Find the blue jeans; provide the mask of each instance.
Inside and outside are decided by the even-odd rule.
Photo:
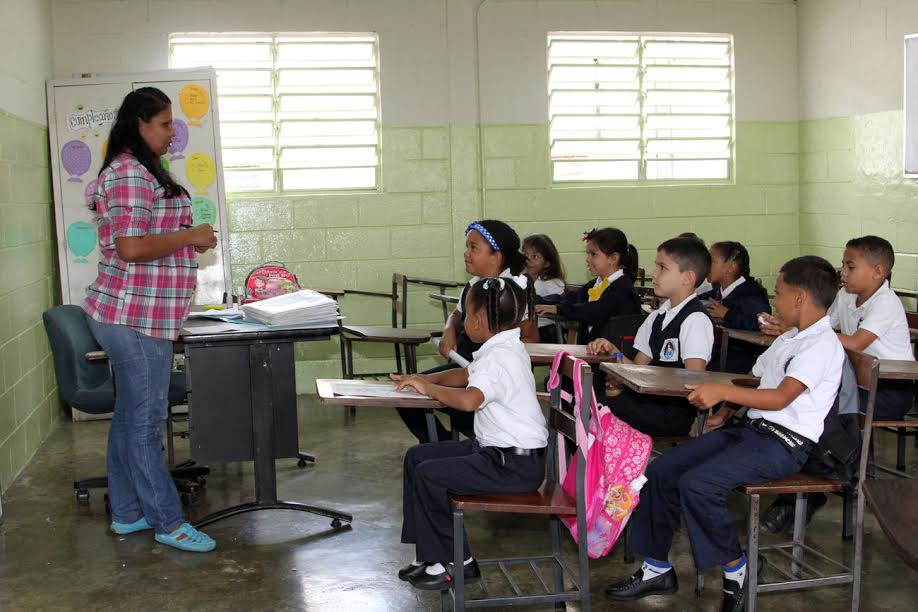
[[[172,341],[150,337],[123,325],[100,323],[87,316],[87,320],[93,336],[109,356],[115,379],[115,408],[109,432],[107,458],[108,492],[113,521],[131,524],[144,516],[157,533],[169,533],[184,521],[181,505],[175,485],[165,464],[162,449],[162,435],[168,409],[168,397],[172,360]]]

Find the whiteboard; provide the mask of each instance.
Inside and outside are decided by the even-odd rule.
[[[62,303],[79,304],[84,300],[86,287],[96,279],[100,256],[94,214],[87,206],[87,194],[94,191],[109,133],[122,99],[132,90],[147,86],[158,87],[171,99],[176,135],[168,153],[163,158],[164,164],[180,184],[187,188],[192,198],[194,224],[209,223],[217,230],[218,247],[198,256],[197,288],[192,302],[196,304],[221,303],[231,291],[229,249],[216,91],[216,75],[211,67],[117,75],[92,75],[85,78],[58,79],[47,82],[49,132]]]
[[[905,176],[918,178],[918,34],[913,34],[905,37],[905,43],[904,112],[904,170]]]

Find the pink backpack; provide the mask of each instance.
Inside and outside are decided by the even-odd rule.
[[[578,359],[575,365],[574,394],[573,398],[565,391],[560,392],[564,400],[573,404],[576,426],[578,447],[586,449],[585,484],[588,553],[591,558],[599,558],[609,553],[639,502],[638,490],[645,480],[643,476],[652,448],[651,437],[636,430],[614,416],[608,407],[598,404],[594,392],[590,391],[591,416],[588,433],[584,430],[581,417],[582,395],[581,367],[584,362]],[[566,472],[559,475],[563,490],[573,498],[576,492],[576,471],[578,455],[574,455]],[[558,371],[561,360],[569,354],[560,350],[554,358],[548,383],[549,392],[559,386],[561,381]],[[575,540],[579,542],[576,516],[560,516]],[[564,440],[559,433],[558,452],[563,467]]]
[[[244,286],[244,296],[240,296],[243,304],[247,304],[265,299],[299,291],[301,287],[296,276],[281,262],[271,261],[263,264],[252,270],[246,278]]]

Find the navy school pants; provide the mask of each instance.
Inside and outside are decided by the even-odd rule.
[[[732,561],[742,556],[735,528],[725,505],[726,495],[740,485],[759,483],[787,477],[799,471],[807,457],[806,447],[789,452],[776,437],[743,427],[716,430],[674,448],[651,462],[646,472],[648,481],[641,490],[639,503],[632,518],[630,541],[633,551],[651,559],[667,560],[672,542],[673,534],[679,522],[679,512],[683,513],[696,568],[702,570]]]

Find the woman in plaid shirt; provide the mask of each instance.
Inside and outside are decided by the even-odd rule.
[[[215,549],[215,542],[185,521],[176,488],[162,458],[161,438],[168,407],[168,394],[172,361],[172,345],[189,310],[197,272],[196,254],[216,247],[216,238],[210,224],[193,227],[189,194],[163,167],[159,157],[167,152],[174,134],[170,99],[158,89],[145,87],[126,95],[110,133],[108,149],[98,179],[98,187],[89,206],[96,212],[101,257],[96,280],[88,287],[83,306],[93,335],[109,356],[117,385],[115,408],[109,434],[107,459],[109,499],[112,513],[111,531],[121,534],[153,529],[157,541],[183,550],[205,552]]]

